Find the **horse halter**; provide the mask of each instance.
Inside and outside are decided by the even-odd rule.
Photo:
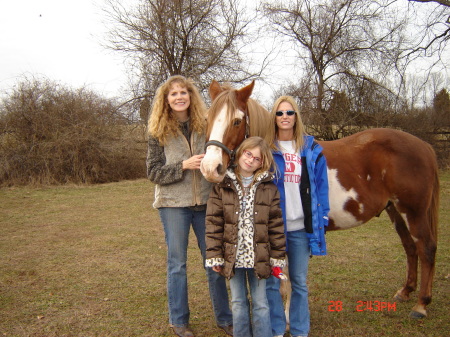
[[[229,149],[226,145],[219,141],[215,140],[211,140],[205,143],[205,152],[207,148],[207,147],[211,145],[217,146],[227,153],[230,159],[228,166],[228,167],[232,165],[233,164],[235,159],[236,153],[235,149]],[[246,127],[244,139],[248,138],[249,134],[249,120],[247,110],[244,114],[244,117],[246,121]]]
[[[207,148],[207,147],[211,145],[217,146],[227,153],[230,159],[230,163],[234,162],[235,156],[236,153],[234,149],[232,150],[230,149],[221,142],[214,140],[212,140],[205,143],[205,152]]]

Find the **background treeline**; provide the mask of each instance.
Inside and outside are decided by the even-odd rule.
[[[145,121],[134,118],[113,99],[106,99],[87,89],[71,89],[47,80],[32,79],[20,82],[0,104],[0,186],[32,184],[100,183],[145,177],[145,158],[146,154]],[[334,139],[371,127],[392,127],[407,131],[431,143],[437,151],[440,165],[445,168],[449,166],[450,104],[450,96],[444,88],[435,96],[433,106],[420,109],[404,110],[400,113],[386,108],[382,109],[376,104],[359,111],[352,108],[345,94],[336,94],[326,115],[321,115],[307,109],[307,102],[303,102],[304,118],[310,132],[321,139]]]

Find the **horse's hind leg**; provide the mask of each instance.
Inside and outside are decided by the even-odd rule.
[[[409,294],[417,288],[417,279],[418,261],[420,258],[421,268],[421,279],[418,303],[414,306],[410,316],[413,318],[422,318],[426,316],[426,306],[431,303],[432,282],[433,282],[435,267],[435,257],[437,245],[435,235],[432,231],[431,226],[427,226],[429,220],[425,214],[420,216],[409,217],[409,229],[404,220],[397,210],[391,205],[386,209],[389,215],[394,224],[403,244],[407,257],[407,278],[405,286],[396,293],[395,298],[400,301],[409,299]],[[421,226],[422,230],[417,229]]]
[[[396,209],[392,204],[386,208],[386,210],[398,234],[399,235],[405,251],[407,259],[407,275],[406,282],[403,288],[397,291],[394,298],[399,301],[405,301],[409,300],[410,293],[416,290],[417,284],[418,258],[417,250],[415,242],[411,236],[404,220],[400,214]]]
[[[418,303],[414,307],[410,315],[413,318],[422,318],[427,315],[426,306],[431,303],[432,297],[432,283],[434,278],[435,266],[435,259],[437,247],[436,235],[430,226],[426,226],[421,230],[412,231],[413,233],[421,266],[421,279]],[[429,224],[429,221],[426,216],[422,216],[415,224]]]

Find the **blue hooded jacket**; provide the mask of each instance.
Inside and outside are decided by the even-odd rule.
[[[310,249],[312,255],[327,255],[325,236],[325,227],[328,226],[329,201],[328,192],[328,181],[326,160],[322,152],[322,147],[314,140],[313,136],[308,136],[305,136],[305,143],[300,155],[302,159],[302,170],[300,186],[300,191],[304,215],[305,228],[309,242]],[[286,210],[284,182],[284,174],[285,162],[281,151],[274,151],[273,155],[276,165],[274,182],[277,186],[280,193],[280,203],[282,210],[286,232]]]

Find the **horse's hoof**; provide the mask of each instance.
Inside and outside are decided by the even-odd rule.
[[[399,302],[405,302],[409,300],[410,299],[409,292],[405,291],[405,289],[403,288],[399,290],[398,290],[394,296],[394,299]],[[413,310],[415,309],[414,307]]]
[[[426,317],[426,314],[421,313],[416,311],[411,311],[410,314],[410,318],[417,319],[421,319]]]
[[[405,302],[409,300],[409,298],[405,298],[398,294],[397,294],[393,297],[395,301],[401,302]]]

